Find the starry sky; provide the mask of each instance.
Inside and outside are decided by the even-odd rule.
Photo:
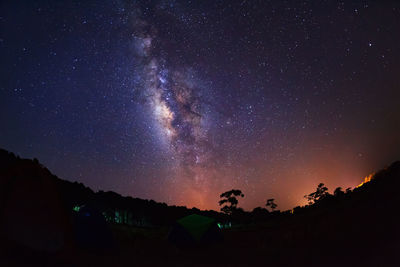
[[[219,194],[233,188],[242,190],[245,196],[238,204],[246,210],[265,205],[267,198],[274,198],[281,210],[305,204],[304,195],[313,191],[319,182],[325,183],[331,191],[338,186],[344,188],[357,186],[365,176],[400,158],[400,3],[396,1],[184,1],[9,1],[1,1],[0,16],[0,130],[0,146],[25,158],[36,158],[58,176],[67,180],[81,182],[95,190],[112,190],[121,194],[202,209],[218,209]]]

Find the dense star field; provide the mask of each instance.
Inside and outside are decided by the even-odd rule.
[[[280,210],[307,203],[303,195],[313,191],[319,182],[325,183],[331,191],[338,186],[344,188],[357,186],[366,175],[400,158],[400,2],[394,1],[209,1],[10,1],[1,2],[0,15],[1,82],[0,93],[0,146],[23,157],[36,158],[61,178],[81,182],[97,190],[112,190],[121,194],[203,209],[218,209],[219,194],[233,188],[241,189],[245,195],[238,205],[248,210],[265,204],[268,198],[274,198]]]

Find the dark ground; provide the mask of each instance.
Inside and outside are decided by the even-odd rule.
[[[59,254],[40,254],[16,246],[11,247],[9,243],[1,250],[5,253],[2,266],[30,266],[34,265],[45,266],[399,266],[399,237],[398,232],[394,233],[386,230],[393,228],[394,223],[386,228],[379,229],[379,225],[360,226],[359,230],[353,229],[338,229],[345,224],[333,225],[324,230],[315,226],[324,222],[318,221],[307,223],[302,217],[281,219],[258,225],[249,225],[223,231],[224,240],[218,243],[193,248],[179,249],[167,241],[168,228],[139,228],[117,225],[113,225],[113,232],[116,243],[113,249],[102,251],[92,251],[75,249]],[[329,215],[323,219],[329,225]],[[353,231],[353,235],[346,234]]]

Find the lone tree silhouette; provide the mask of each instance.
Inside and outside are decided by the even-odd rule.
[[[334,196],[339,197],[343,196],[345,194],[344,190],[343,192],[341,187],[337,187],[334,191]]]
[[[271,208],[272,211],[274,211],[277,206],[278,205],[274,203],[274,199],[268,199],[266,205],[266,206]]]
[[[237,208],[238,201],[237,197],[244,197],[244,194],[239,190],[232,189],[232,190],[226,192],[221,194],[220,197],[220,198],[224,198],[219,201],[219,205],[221,206],[225,204],[221,209],[222,212],[229,215],[233,215],[232,214]]]
[[[310,195],[306,195],[305,194],[304,199],[305,197],[310,205],[313,204],[327,196],[330,193],[326,192],[328,191],[328,188],[323,185],[325,184],[321,183],[320,183],[317,188],[315,192],[308,194]]]

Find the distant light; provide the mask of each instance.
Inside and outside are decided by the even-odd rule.
[[[371,174],[366,177],[365,177],[363,182],[357,186],[355,187],[358,188],[371,181],[374,177],[375,173],[371,173]]]
[[[73,211],[78,212],[79,212],[79,211],[81,207],[82,206],[74,206],[73,209]]]

